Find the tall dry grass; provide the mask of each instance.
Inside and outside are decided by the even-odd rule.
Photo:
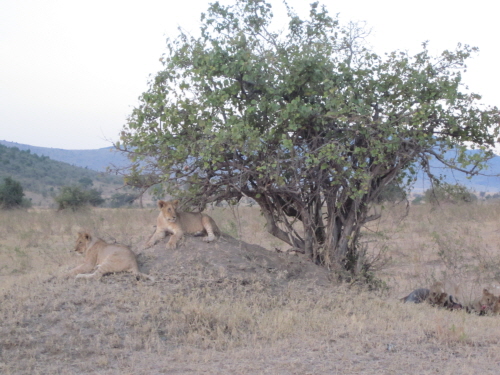
[[[379,222],[371,223],[365,232],[365,237],[370,246],[371,252],[375,254],[382,253],[387,266],[379,274],[393,290],[409,290],[428,285],[436,281],[446,281],[450,287],[450,293],[457,295],[466,303],[475,298],[485,286],[499,293],[500,279],[500,203],[478,204],[431,206],[412,206],[408,214],[403,206],[392,208]]]
[[[76,232],[87,228],[107,240],[126,244],[142,255],[142,245],[153,231],[157,210],[100,209],[82,212],[24,211],[0,212],[0,374],[158,374],[162,373],[333,374],[441,373],[446,374],[497,373],[500,356],[497,349],[500,339],[500,317],[480,316],[437,309],[424,305],[403,304],[397,299],[414,288],[427,286],[437,279],[463,291],[460,298],[473,298],[482,287],[494,288],[498,282],[499,205],[470,205],[435,208],[416,206],[403,221],[404,208],[398,207],[388,209],[382,219],[365,230],[363,238],[371,256],[380,256],[378,275],[389,288],[382,293],[344,285],[319,286],[297,281],[278,287],[257,279],[242,284],[229,277],[202,278],[196,269],[184,269],[154,284],[138,281],[124,274],[107,277],[100,281],[80,282],[57,277],[82,260],[72,250]],[[224,232],[271,249],[285,246],[264,233],[264,222],[255,207],[214,209],[210,212]]]

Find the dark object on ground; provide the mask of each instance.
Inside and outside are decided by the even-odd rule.
[[[401,299],[404,303],[410,302],[417,303],[421,303],[425,301],[429,296],[430,290],[426,288],[420,288],[413,291],[407,296]]]

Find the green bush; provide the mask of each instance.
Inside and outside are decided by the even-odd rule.
[[[10,177],[5,177],[3,184],[0,185],[0,208],[5,209],[9,209],[21,207],[23,206],[23,200],[24,194],[23,189],[20,183]]]
[[[495,200],[500,199],[500,194],[498,193],[496,193],[492,195],[488,194],[486,195],[485,199],[488,200]]]
[[[93,187],[93,180],[91,178],[87,177],[83,177],[78,180],[78,181],[81,186],[85,189],[90,188],[92,185]]]
[[[415,198],[412,200],[412,204],[417,205],[422,204],[424,200],[424,197],[420,194],[415,194]]]
[[[443,183],[433,187],[435,188],[428,189],[424,192],[424,196],[425,202],[435,205],[442,203],[450,203],[454,204],[461,203],[469,203],[477,201],[477,196],[470,190],[465,186],[461,184],[453,184]]]
[[[78,186],[63,186],[60,191],[59,195],[55,196],[54,199],[58,205],[58,210],[69,208],[75,211],[81,208],[89,205],[94,206],[98,206],[105,202],[102,197],[100,192],[95,189],[85,190]]]
[[[92,189],[85,191],[87,200],[88,203],[94,207],[102,205],[105,201],[102,197],[101,192],[95,189]]]
[[[403,201],[407,195],[405,189],[401,187],[398,183],[392,182],[385,187],[384,187],[379,196],[377,200],[377,203],[389,202],[393,203]]]
[[[137,197],[137,195],[136,194],[126,193],[117,193],[112,195],[110,202],[110,207],[116,208],[125,206],[130,205],[132,204]]]

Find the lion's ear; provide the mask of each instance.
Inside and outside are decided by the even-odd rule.
[[[91,234],[87,233],[84,233],[84,235],[85,239],[90,241],[92,238]]]
[[[163,206],[167,203],[165,201],[161,200],[159,200],[157,204],[158,204],[158,206],[160,209],[164,207]]]
[[[175,206],[173,207],[178,207],[179,203],[179,200],[176,200],[172,201],[172,204]]]

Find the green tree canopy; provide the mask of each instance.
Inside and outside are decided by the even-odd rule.
[[[201,17],[201,36],[191,36],[181,31],[176,39],[167,41],[167,53],[161,58],[164,68],[154,77],[124,126],[118,148],[129,153],[133,164],[128,173],[132,180],[141,176],[155,176],[151,184],[162,181],[170,194],[182,197],[187,204],[202,207],[208,202],[238,199],[245,195],[256,200],[266,218],[268,231],[293,246],[301,248],[316,262],[355,273],[361,269],[357,241],[362,225],[372,219],[368,210],[387,184],[411,182],[419,167],[430,173],[428,160],[431,155],[450,167],[476,174],[491,154],[487,149],[493,145],[498,135],[499,112],[497,108],[485,108],[478,104],[479,96],[464,89],[460,79],[466,60],[476,49],[459,45],[455,51],[448,50],[437,56],[431,56],[424,42],[422,52],[412,55],[400,51],[379,55],[363,47],[364,31],[354,24],[343,26],[317,3],[311,4],[309,18],[302,18],[288,8],[288,27],[280,33],[273,28],[271,5],[262,0],[237,0],[229,7],[214,2]],[[484,152],[471,155],[465,153],[466,146],[478,148]],[[457,157],[448,161],[444,154],[451,149],[457,150]]]
[[[445,183],[441,182],[432,188],[428,189],[424,192],[424,198],[425,202],[434,205],[438,205],[442,203],[450,203],[454,204],[461,203],[469,203],[477,201],[477,197],[474,192],[469,189],[465,186],[461,184],[453,184]]]
[[[132,205],[134,201],[138,198],[138,194],[128,193],[116,193],[111,196],[110,201],[110,207],[116,208],[125,206],[129,206]]]
[[[78,180],[78,181],[81,186],[85,189],[87,189],[93,186],[93,180],[89,177],[83,177]]]
[[[74,211],[89,205],[94,206],[98,206],[105,202],[105,201],[102,197],[100,192],[95,189],[85,190],[78,186],[63,186],[60,190],[59,194],[53,198],[58,206],[58,211],[68,208]]]
[[[15,180],[10,177],[5,177],[3,184],[0,184],[0,208],[7,209],[17,208],[22,206],[24,194],[23,189],[21,183]]]

